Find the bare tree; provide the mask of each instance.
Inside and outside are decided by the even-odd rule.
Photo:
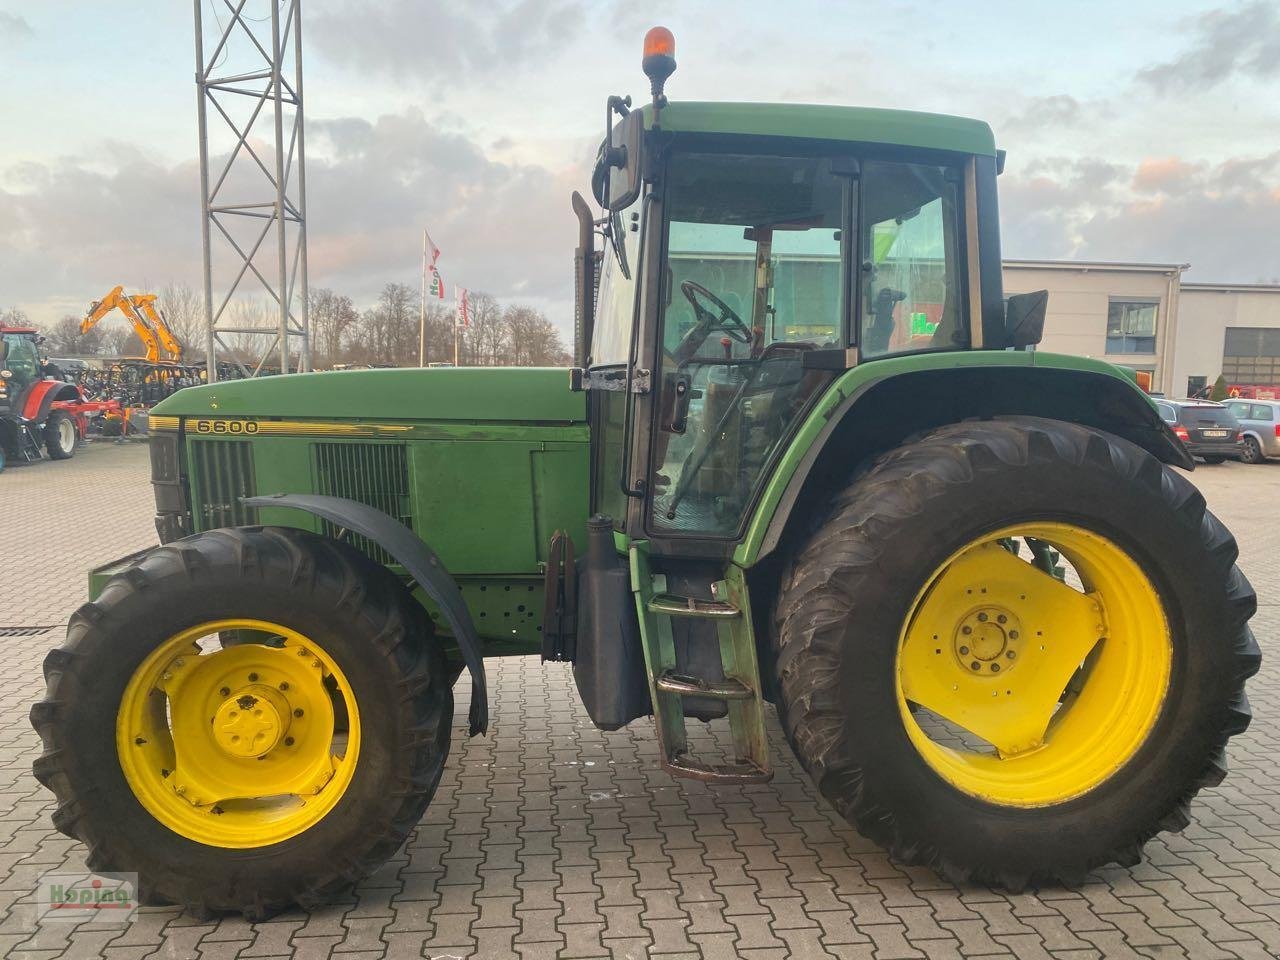
[[[337,294],[330,289],[322,288],[311,291],[309,305],[309,320],[314,351],[316,355],[316,366],[329,366],[341,360],[343,342],[349,331],[361,318],[350,297]]]
[[[370,363],[399,366],[413,363],[416,359],[418,340],[418,292],[406,285],[397,283],[387,283],[379,296],[377,305],[364,313],[360,321],[357,341],[353,354]]]
[[[183,281],[172,281],[160,289],[157,305],[167,324],[183,346],[185,357],[202,356],[205,352],[205,337],[203,295]]]
[[[510,305],[503,313],[503,322],[507,330],[509,345],[507,353],[508,363],[515,366],[552,366],[565,364],[566,351],[557,329],[542,312],[530,307],[521,305]]]
[[[49,352],[62,355],[95,356],[101,351],[103,336],[102,331],[96,327],[83,334],[80,331],[80,320],[77,316],[65,315],[53,326],[47,335]]]

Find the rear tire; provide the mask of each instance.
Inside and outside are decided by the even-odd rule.
[[[1214,455],[1212,456],[1206,456],[1202,457],[1205,464],[1212,465],[1219,465],[1225,462],[1226,456]]]
[[[43,431],[46,449],[52,460],[65,460],[74,456],[78,439],[78,430],[74,418],[63,410],[54,410],[46,422]]]
[[[797,755],[822,792],[853,825],[905,863],[929,865],[954,880],[998,884],[1016,890],[1035,882],[1080,882],[1090,869],[1110,862],[1137,863],[1142,845],[1160,830],[1179,830],[1188,823],[1188,803],[1199,789],[1219,783],[1225,773],[1225,741],[1246,728],[1251,718],[1243,682],[1259,668],[1260,652],[1246,622],[1257,606],[1253,591],[1234,563],[1237,545],[1191,484],[1128,441],[1081,426],[1030,417],[948,425],[887,454],[838,495],[784,570],[774,619],[782,724]],[[1149,579],[1167,620],[1171,665],[1163,698],[1152,701],[1151,725],[1114,769],[1078,794],[1043,804],[999,802],[960,788],[927,759],[909,733],[915,714],[900,709],[900,644],[915,610],[933,594],[920,592],[964,545],[1018,523],[1070,524],[1119,546]],[[952,637],[944,635],[935,654],[947,654]]]
[[[45,746],[33,772],[58,797],[54,826],[89,846],[87,863],[94,872],[137,872],[144,902],[181,903],[198,915],[237,910],[252,919],[265,918],[296,903],[305,907],[323,902],[380,866],[400,845],[421,817],[438,785],[448,750],[453,693],[426,614],[391,573],[350,547],[297,529],[239,528],[209,531],[155,549],[107,584],[98,600],[83,606],[71,617],[66,644],[45,658],[46,698],[32,708],[31,719]],[[185,792],[170,780],[154,780],[169,791],[158,804],[133,755],[123,764],[122,751],[154,749],[128,731],[121,741],[116,718],[128,716],[129,692],[154,653],[174,637],[232,617],[272,622],[308,638],[300,664],[329,657],[360,712],[359,746],[333,807],[292,836],[279,831],[274,809],[248,824],[264,836],[284,837],[263,845],[221,838],[201,830],[219,831],[233,818],[205,816],[208,827],[183,832],[183,809],[165,822],[173,794]],[[279,712],[287,732],[298,726],[298,745],[286,737],[283,764],[309,743],[293,708],[301,700],[285,703]],[[175,742],[197,754],[198,738],[177,735],[180,697],[175,695],[168,722]],[[192,687],[204,667],[186,665],[177,679]],[[306,702],[308,722],[321,713],[320,695]],[[212,656],[243,656],[247,646],[235,643]],[[323,803],[319,787],[297,809]],[[240,764],[250,779],[269,765]],[[207,810],[200,813],[243,815],[235,808]],[[292,698],[302,684],[278,684]],[[184,657],[197,664],[211,658],[199,652]],[[276,680],[263,676],[273,698]],[[184,766],[180,749],[173,776]]]
[[[1260,445],[1257,439],[1251,436],[1246,436],[1243,440],[1243,457],[1244,461],[1250,464],[1259,464],[1263,462],[1265,458]]]

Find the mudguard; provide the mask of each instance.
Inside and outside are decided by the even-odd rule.
[[[33,382],[21,401],[22,416],[27,420],[36,423],[42,423],[46,419],[55,400],[83,400],[83,395],[76,385],[60,380],[45,379]]]
[[[377,543],[401,565],[436,604],[452,631],[463,659],[472,677],[473,690],[469,719],[471,735],[488,732],[487,690],[480,642],[474,625],[457,584],[431,549],[414,532],[394,518],[371,506],[341,497],[305,494],[274,494],[242,498],[244,505],[256,507],[285,507],[301,510],[327,520]]]

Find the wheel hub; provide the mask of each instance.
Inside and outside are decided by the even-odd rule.
[[[1011,610],[999,605],[986,605],[970,611],[960,622],[955,630],[953,645],[956,657],[966,671],[972,674],[990,676],[1005,672],[1014,667],[1020,654],[1024,631],[1018,618]]]
[[[259,683],[245,687],[225,699],[213,716],[212,730],[214,741],[227,754],[236,758],[261,757],[276,747],[287,729],[289,712],[287,704],[273,702],[284,699],[271,689]]]

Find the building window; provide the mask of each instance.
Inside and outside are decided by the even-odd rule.
[[[1156,317],[1159,303],[1155,301],[1111,300],[1109,304],[1107,323],[1106,352],[1110,354],[1155,354]]]
[[[1280,328],[1228,328],[1225,332],[1224,344],[1223,375],[1229,385],[1280,386]]]

